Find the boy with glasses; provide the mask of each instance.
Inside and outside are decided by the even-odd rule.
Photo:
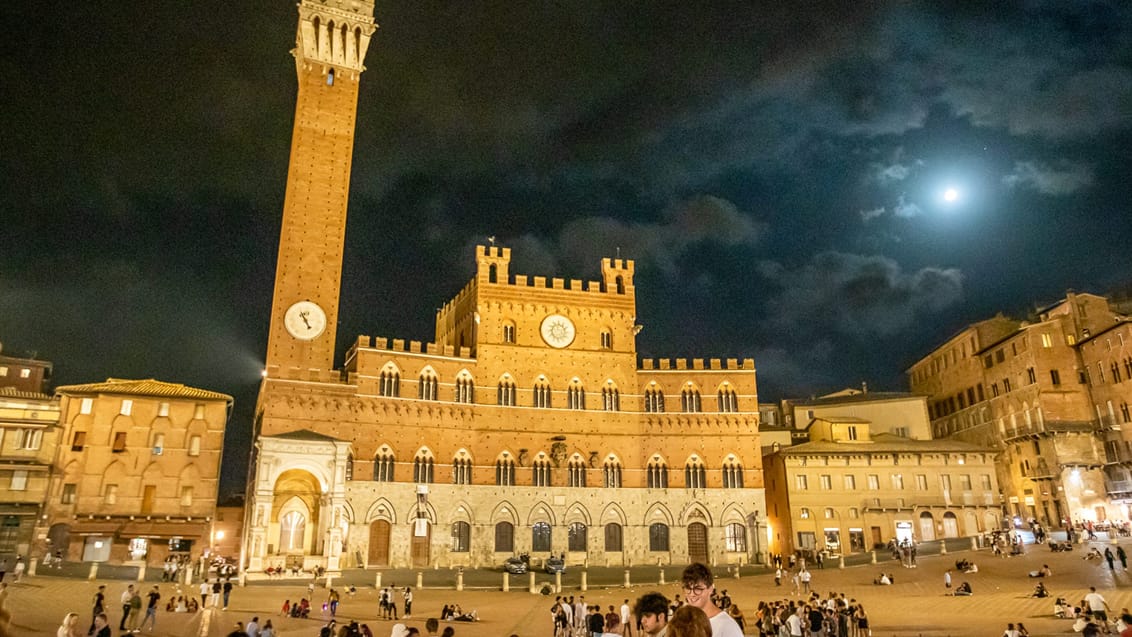
[[[743,633],[734,619],[724,612],[712,602],[712,595],[714,591],[713,575],[708,567],[699,563],[694,563],[686,567],[682,575],[683,590],[687,603],[700,609],[706,614],[710,622],[712,631],[712,637],[743,637]]]

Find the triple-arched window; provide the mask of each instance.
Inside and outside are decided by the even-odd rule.
[[[719,389],[717,396],[718,408],[718,412],[734,412],[738,411],[737,406],[737,396],[735,391],[728,384]]]
[[[693,489],[699,488],[701,489],[706,487],[706,470],[702,462],[699,458],[693,457],[686,462],[685,469],[685,484],[686,488]]]
[[[438,400],[438,380],[436,375],[430,371],[425,371],[420,376],[418,384],[418,398],[422,400]]]
[[[645,390],[644,394],[645,400],[645,411],[653,413],[663,413],[665,410],[665,402],[662,390],[655,388]]]
[[[603,407],[603,411],[620,411],[620,403],[619,390],[615,387],[606,387],[602,389]]]
[[[691,388],[686,388],[681,393],[681,397],[682,411],[687,412],[701,412],[702,410],[699,389]]]
[[[571,458],[568,464],[568,487],[586,487],[586,466],[583,460],[576,456]]]
[[[532,406],[536,408],[551,408],[551,389],[549,384],[544,381],[539,381],[533,387],[533,393]]]
[[[379,377],[379,395],[389,397],[395,397],[399,396],[400,373],[392,369],[388,369],[382,371]]]

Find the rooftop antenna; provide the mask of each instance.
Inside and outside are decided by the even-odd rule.
[[[496,245],[495,244],[496,238],[493,234],[493,236],[489,236],[487,239],[491,245],[492,246]]]
[[[616,247],[616,258],[620,259],[620,252],[621,248],[619,247],[620,246]]]

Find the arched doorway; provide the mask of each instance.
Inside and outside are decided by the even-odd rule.
[[[70,531],[69,525],[64,523],[58,523],[51,526],[48,532],[48,543],[50,552],[53,554],[57,551],[61,551],[63,559],[70,559],[69,553]]]
[[[959,537],[958,520],[954,513],[949,511],[944,514],[943,521],[943,536],[946,538],[955,538]]]
[[[708,548],[707,527],[703,523],[697,522],[693,522],[687,527],[688,543],[688,554],[690,562],[708,563]]]
[[[370,526],[368,557],[367,566],[389,566],[389,554],[391,530],[391,525],[389,521],[385,520],[374,520]]]
[[[416,519],[414,523],[412,531],[411,550],[411,558],[413,567],[424,567],[429,565],[430,555],[431,525],[427,519]]]
[[[920,514],[919,523],[920,521],[920,541],[931,541],[936,539],[934,518],[930,512],[925,511]]]

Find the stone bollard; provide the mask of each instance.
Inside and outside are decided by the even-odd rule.
[[[529,593],[533,594],[537,593],[536,582],[536,575],[534,571],[528,571],[529,579],[529,585],[528,587]]]
[[[624,569],[624,576],[623,585],[626,589],[631,587],[631,577],[629,569]]]
[[[32,558],[29,562],[27,572],[27,576],[35,576],[37,568],[38,558]]]
[[[142,564],[142,565],[138,567],[137,576],[136,580],[140,582],[145,581],[146,571],[146,565]]]
[[[840,569],[844,569],[845,567],[845,560],[844,555],[840,555],[839,557],[839,561],[838,568]]]
[[[562,573],[559,571],[555,571],[555,593],[561,593],[562,589]]]
[[[503,575],[502,592],[509,592],[510,588],[510,573],[505,571]]]
[[[584,569],[581,574],[580,590],[584,592],[588,590],[588,572]]]
[[[416,580],[416,588],[419,589],[423,588],[423,572],[418,570]],[[462,573],[462,568],[461,571]]]
[[[869,552],[871,556],[870,560],[872,564],[876,564],[877,563],[876,552],[877,551],[873,550]]]
[[[738,580],[741,576],[741,564],[739,564],[734,567],[734,578]]]
[[[971,540],[971,550],[974,551],[978,550],[978,546],[977,537],[972,535]]]
[[[333,580],[333,576],[328,574],[325,578],[325,588],[328,590],[332,588]],[[241,587],[243,584],[241,581]]]
[[[374,586],[376,590],[380,590],[382,587],[382,574],[380,571],[375,574],[375,584]]]
[[[92,562],[91,565],[90,571],[88,576],[88,580],[93,580],[97,579],[98,569],[98,562]]]
[[[664,585],[666,584],[665,577],[665,572],[663,568],[659,569],[659,585]]]
[[[946,542],[942,540],[941,539],[940,546],[940,555],[947,555],[948,551],[947,550]]]
[[[457,572],[456,587],[457,592],[463,591],[464,587],[464,574],[462,568],[458,568]],[[419,589],[419,583],[418,586]]]

